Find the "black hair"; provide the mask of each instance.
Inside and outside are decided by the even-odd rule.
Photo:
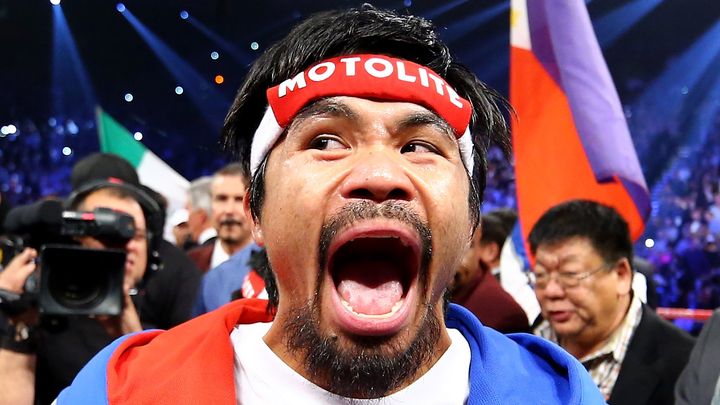
[[[298,25],[282,40],[272,46],[258,58],[250,70],[231,107],[224,123],[222,142],[225,148],[237,154],[245,170],[249,172],[251,140],[267,106],[266,90],[299,73],[318,61],[337,56],[360,53],[382,54],[411,61],[428,67],[439,75],[463,97],[469,101],[472,107],[471,128],[474,138],[474,169],[471,175],[469,201],[473,226],[477,226],[479,219],[479,209],[487,171],[486,152],[488,146],[493,143],[499,145],[508,156],[510,145],[507,125],[502,111],[510,107],[499,94],[485,85],[470,70],[453,59],[447,46],[440,40],[431,23],[422,17],[403,15],[390,11],[377,9],[367,4],[357,8],[319,13],[310,17]],[[262,168],[250,180],[250,206],[252,214],[257,220],[260,216],[264,186]]]
[[[482,244],[494,243],[499,246],[501,249],[509,233],[505,225],[499,216],[488,213],[481,216],[480,241]]]
[[[633,249],[628,224],[614,208],[594,201],[586,200],[572,200],[553,207],[543,214],[533,227],[528,238],[532,253],[535,254],[539,245],[551,245],[563,242],[571,238],[578,237],[587,238],[598,253],[608,264],[625,257],[632,264]]]

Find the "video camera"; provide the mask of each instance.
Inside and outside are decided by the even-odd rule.
[[[45,200],[33,204],[14,208],[7,215],[4,226],[9,236],[3,237],[0,243],[2,249],[0,256],[3,268],[26,247],[32,247],[38,250],[37,269],[25,283],[24,293],[20,295],[0,289],[0,309],[9,314],[20,313],[37,304],[41,313],[56,315],[119,315],[122,310],[126,252],[122,249],[135,234],[135,225],[132,216],[106,208],[98,208],[90,212],[64,210],[62,202],[55,200]],[[86,236],[100,240],[109,249],[94,249],[80,246],[75,238]]]

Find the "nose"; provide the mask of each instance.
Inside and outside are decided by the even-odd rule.
[[[378,203],[389,200],[400,200],[409,201],[415,198],[415,188],[408,174],[402,166],[400,153],[382,148],[376,148],[360,154],[356,157],[355,164],[341,186],[341,195],[347,199],[358,199],[371,200]]]
[[[562,286],[558,280],[554,275],[554,273],[550,273],[551,277],[549,279],[547,284],[544,289],[544,295],[549,298],[563,298],[565,295],[565,290]]]

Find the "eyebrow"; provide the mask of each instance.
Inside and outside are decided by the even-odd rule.
[[[357,121],[359,118],[357,113],[350,107],[346,104],[334,98],[324,98],[310,104],[305,107],[297,114],[288,128],[287,131],[295,129],[303,124],[308,119],[315,117],[323,116],[339,118],[344,118],[353,121]]]
[[[446,121],[436,114],[431,111],[422,111],[418,112],[414,112],[400,121],[397,128],[402,131],[423,126],[433,126],[449,136],[452,140],[456,140],[455,132]]]

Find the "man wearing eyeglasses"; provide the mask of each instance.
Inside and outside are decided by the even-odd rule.
[[[688,359],[694,341],[691,336],[658,316],[632,293],[632,247],[627,222],[612,208],[592,201],[574,200],[553,207],[542,216],[530,232],[529,241],[535,262],[530,278],[540,305],[543,319],[535,329],[534,333],[557,343],[582,362],[610,404],[672,404],[674,383]]]

